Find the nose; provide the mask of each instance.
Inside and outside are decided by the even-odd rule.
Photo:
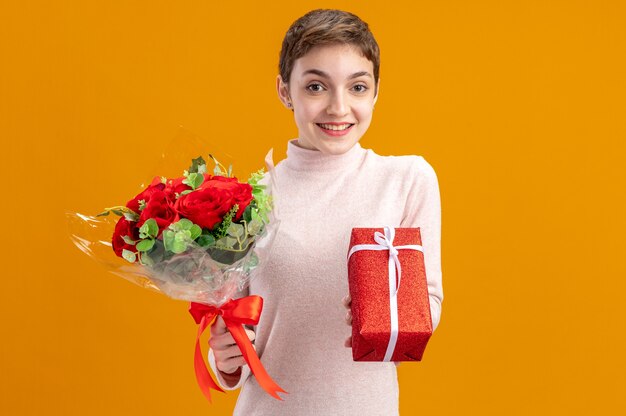
[[[348,113],[349,109],[349,104],[346,98],[342,92],[336,91],[330,98],[327,109],[327,114],[339,117],[344,116]]]

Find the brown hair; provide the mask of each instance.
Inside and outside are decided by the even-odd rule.
[[[294,64],[297,59],[305,55],[313,48],[317,46],[335,44],[348,44],[356,46],[366,58],[373,63],[375,84],[378,84],[380,61],[380,53],[378,45],[366,22],[362,21],[359,17],[351,13],[339,10],[327,9],[317,9],[309,12],[295,21],[288,30],[283,41],[279,61],[279,72],[284,82],[289,83]]]

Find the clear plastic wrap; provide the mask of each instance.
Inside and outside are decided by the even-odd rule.
[[[274,239],[280,225],[275,207],[276,189],[270,150],[266,158],[267,171],[253,173],[247,182],[238,180],[232,176],[232,167],[226,168],[231,157],[214,146],[204,143],[183,129],[164,153],[155,173],[171,175],[178,171],[178,177],[156,177],[136,196],[124,205],[108,208],[101,215],[90,215],[74,212],[67,213],[70,238],[79,249],[103,265],[112,273],[141,286],[164,294],[175,299],[220,306],[246,287],[253,276],[261,271],[269,258]],[[216,151],[207,158],[207,150]],[[204,155],[204,160],[199,159],[198,155]]]

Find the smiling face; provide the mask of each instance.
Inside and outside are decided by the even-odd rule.
[[[296,60],[290,77],[289,84],[285,84],[279,75],[277,79],[277,87],[280,99],[286,105],[291,103],[299,133],[298,145],[304,148],[320,151],[325,154],[340,155],[351,149],[366,132],[371,122],[374,105],[377,99],[376,88],[373,72],[373,63],[363,56],[357,47],[345,44],[315,47],[302,57]]]

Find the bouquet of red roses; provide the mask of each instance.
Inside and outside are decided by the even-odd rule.
[[[210,388],[223,391],[215,382],[207,369],[199,344],[200,336],[217,315],[221,315],[259,383],[269,394],[280,399],[276,392],[284,392],[267,374],[246,335],[242,325],[254,325],[258,323],[262,307],[262,298],[254,296],[233,300],[233,296],[247,285],[255,269],[266,260],[278,223],[273,211],[273,199],[267,184],[272,182],[271,172],[267,175],[261,170],[252,174],[246,183],[232,176],[232,167],[226,169],[210,155],[216,165],[211,175],[204,160],[201,156],[192,160],[191,166],[178,178],[155,177],[147,187],[123,206],[111,207],[94,217],[70,213],[73,241],[80,249],[98,260],[111,264],[98,250],[104,245],[110,246],[116,255],[124,259],[125,266],[114,265],[113,272],[143,286],[156,290],[175,299],[191,301],[190,312],[199,325],[194,362],[197,380],[205,396],[210,400]],[[107,229],[111,236],[110,245],[88,233],[94,230]],[[112,229],[111,213],[119,216]],[[270,221],[273,227],[269,232]]]
[[[131,263],[137,263],[147,267],[152,282],[159,290],[173,298],[216,305],[221,305],[246,283],[250,273],[258,263],[257,255],[252,249],[259,238],[264,236],[265,228],[269,221],[272,199],[261,182],[263,171],[253,173],[247,182],[240,182],[217,162],[213,175],[208,174],[204,158],[193,159],[191,166],[182,177],[171,179],[156,176],[148,187],[122,206],[108,208],[98,216],[105,216],[111,213],[119,215],[112,238],[112,247],[115,254]]]

